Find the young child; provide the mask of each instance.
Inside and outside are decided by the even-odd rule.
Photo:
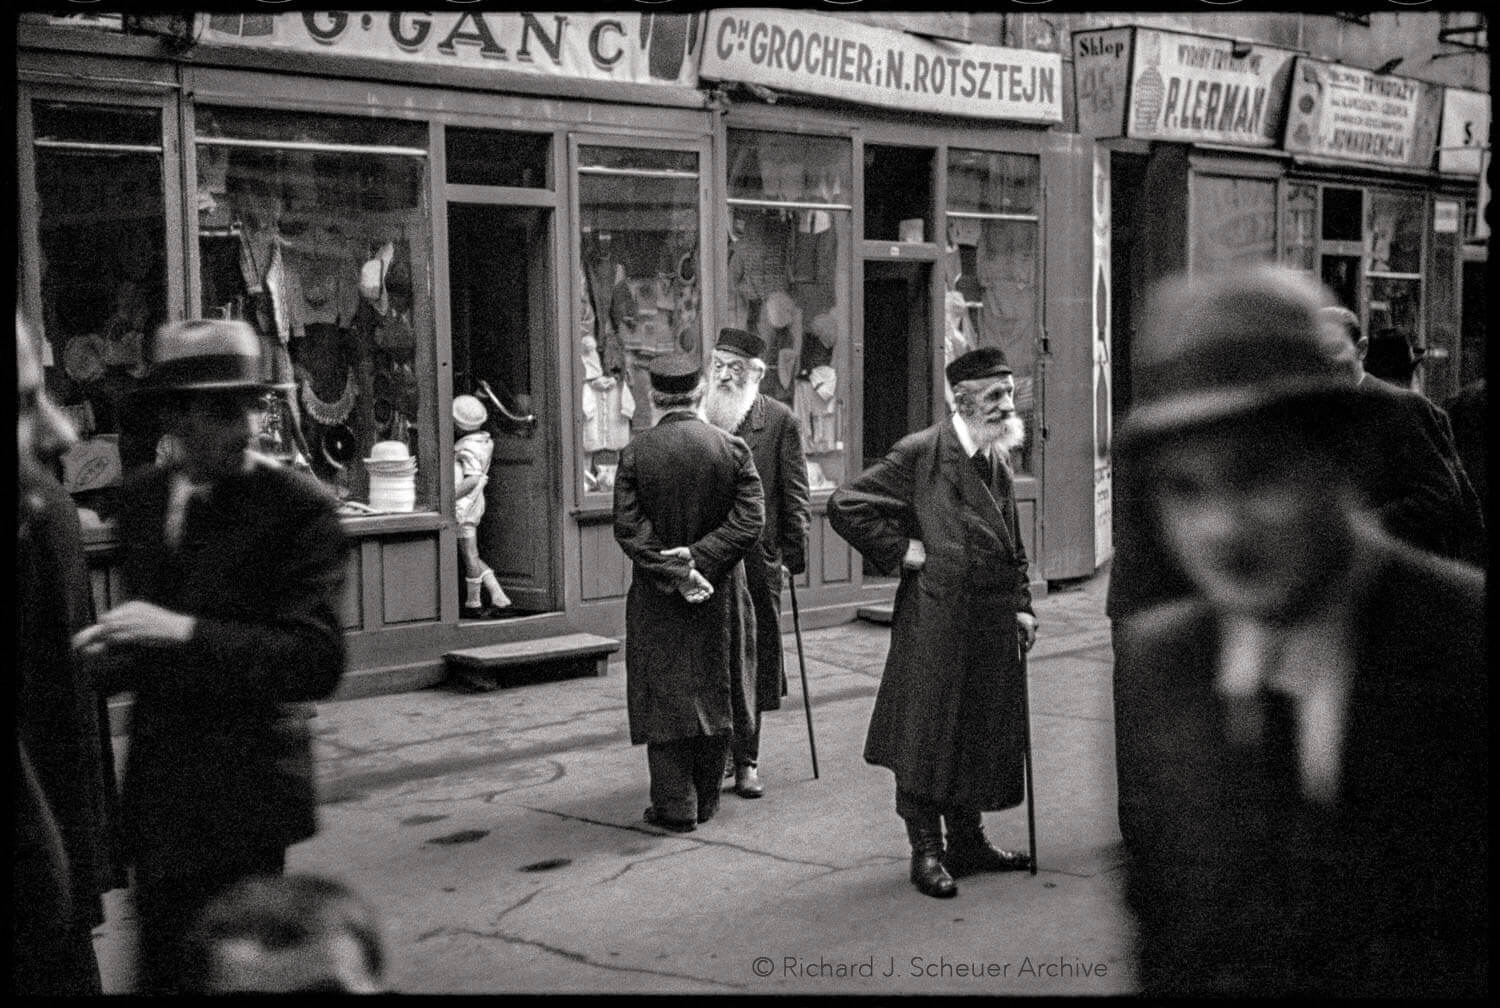
[[[494,449],[491,434],[481,429],[487,420],[487,411],[479,399],[471,395],[458,395],[453,400],[452,413],[456,429],[461,433],[455,444],[454,460],[455,474],[455,516],[458,523],[458,544],[464,568],[466,594],[460,613],[468,618],[494,615],[498,611],[510,608],[511,604],[492,569],[479,557],[477,546],[477,526],[485,511],[484,493]],[[488,593],[491,609],[483,608],[481,587]]]

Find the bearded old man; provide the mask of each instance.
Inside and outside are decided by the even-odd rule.
[[[757,675],[753,703],[735,707],[732,758],[736,794],[745,799],[759,798],[765,793],[758,774],[761,712],[779,709],[787,688],[784,670],[780,619],[783,570],[794,577],[806,571],[805,543],[809,516],[809,488],[799,423],[788,407],[758,391],[766,369],[764,340],[741,329],[723,328],[713,354],[713,376],[703,405],[707,419],[715,426],[744,440],[750,447],[763,489],[765,520],[758,548],[746,557],[745,572],[756,621]]]
[[[745,706],[755,678],[755,626],[741,561],[753,550],[759,538],[764,512],[761,487],[749,448],[743,441],[706,423],[699,414],[704,392],[699,360],[684,353],[655,358],[649,368],[654,426],[637,434],[622,450],[614,493],[614,535],[633,567],[626,607],[627,705],[631,744],[646,744],[651,802],[643,816],[648,823],[676,832],[689,832],[715,815],[735,703]]]
[[[982,347],[958,357],[945,368],[957,410],[949,420],[901,439],[887,456],[831,496],[828,513],[832,527],[884,575],[899,574],[891,645],[863,752],[867,761],[895,772],[897,814],[904,818],[912,850],[910,880],[923,894],[944,899],[957,893],[954,878],[977,872],[1029,869],[1032,854],[994,849],[985,838],[980,813],[1015,808],[1024,798],[1023,648],[1030,650],[1037,633],[1007,454],[1024,442],[1024,424],[1015,414],[1013,372],[999,348]]]

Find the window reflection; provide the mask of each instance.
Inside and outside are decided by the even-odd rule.
[[[108,519],[114,510],[113,494],[125,471],[151,458],[132,441],[126,397],[144,374],[152,334],[166,318],[166,266],[161,123],[159,110],[39,101],[33,104],[43,326],[47,342],[46,381],[50,394],[71,416],[84,440],[63,459],[64,482],[82,507]]]
[[[1035,213],[1039,160],[1030,156],[954,150],[949,155],[949,211],[944,266],[946,287],[944,349],[945,363],[978,346],[996,346],[1003,350],[1014,372],[1016,409],[1027,425],[1027,441],[1012,457],[1016,472],[1034,474],[1035,439],[1038,435],[1035,350],[1039,335],[1039,220]]]
[[[431,357],[431,340],[423,334],[429,319],[429,228],[424,200],[426,129],[416,124],[235,109],[199,109],[197,155],[201,311],[206,317],[244,319],[260,334],[267,376],[280,388],[261,438],[261,449],[312,471],[331,486],[353,514],[435,507],[434,465],[420,456],[419,418],[429,417],[434,390],[416,377]]]
[[[760,391],[790,407],[799,421],[811,489],[827,491],[845,480],[846,400],[840,393],[847,373],[852,230],[851,184],[852,146],[848,140],[731,129],[727,149],[730,201],[730,228],[727,253],[729,287],[723,324],[755,333],[764,341],[767,369]]]
[[[676,352],[702,353],[698,155],[690,151],[653,151],[627,147],[579,147],[580,256],[577,352],[582,365],[581,408],[585,490],[610,492],[618,454],[635,430],[650,427],[648,364],[656,356]]]

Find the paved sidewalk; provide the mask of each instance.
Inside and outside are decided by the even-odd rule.
[[[906,880],[908,850],[889,772],[862,762],[863,739],[890,636],[886,627],[859,622],[804,634],[822,779],[812,780],[793,636],[785,636],[791,692],[763,729],[765,799],[747,802],[727,792],[719,816],[690,835],[666,834],[640,821],[648,799],[644,748],[628,745],[622,662],[606,675],[470,695],[434,690],[324,704],[315,722],[324,802],[320,835],[291,849],[289,868],[339,876],[369,897],[384,912],[393,956],[392,985],[402,992],[1123,994],[1134,990],[1128,921],[1120,901],[1120,852],[1114,814],[1109,638],[1102,575],[1037,602],[1042,634],[1030,660],[1041,872],[964,879],[956,900],[921,897]],[[130,913],[121,892],[96,937],[108,991],[129,990]],[[1006,848],[1026,845],[1025,808],[985,816],[991,840]]]

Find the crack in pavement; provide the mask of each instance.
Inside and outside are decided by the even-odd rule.
[[[614,874],[596,882],[596,886],[615,881],[638,865],[657,860],[673,857],[686,852],[692,848],[682,848],[669,851],[649,857],[631,860],[624,867]]]
[[[653,836],[665,836],[671,839],[680,839],[700,846],[726,848],[788,864],[828,868],[837,867],[825,862],[812,861],[789,857],[722,840],[712,840],[686,834],[663,833],[659,830],[642,828],[634,825],[609,822],[543,808],[521,805],[517,806],[531,811],[595,825],[643,833]]]
[[[649,975],[690,981],[733,990],[743,990],[747,985],[734,983],[683,973],[637,966],[627,966],[598,961],[584,954],[539,940],[497,931],[481,931],[476,929],[450,927],[438,929],[422,937],[427,938],[443,935],[453,936],[460,935],[498,940],[510,945],[528,946],[542,950],[577,963],[617,972]]]
[[[564,719],[518,728],[512,725],[494,725],[445,734],[429,736],[375,748],[361,749],[336,741],[331,738],[319,735],[315,739],[335,747],[342,748],[360,756],[373,756],[393,753],[416,746],[463,739],[477,735],[492,734],[502,731],[515,735],[572,724],[590,715],[606,713],[617,713],[626,710],[624,703],[613,706],[579,712]]]

